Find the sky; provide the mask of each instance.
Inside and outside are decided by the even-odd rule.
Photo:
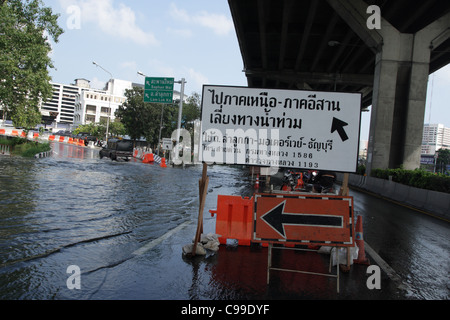
[[[202,93],[202,84],[243,86],[247,85],[242,59],[227,0],[168,0],[43,0],[44,5],[52,8],[52,12],[61,14],[57,23],[66,31],[60,36],[58,43],[51,42],[53,48],[51,55],[55,68],[49,71],[54,83],[72,84],[76,78],[84,78],[91,81],[91,87],[102,89],[112,73],[114,78],[140,83],[144,83],[144,77],[137,74],[138,70],[151,77],[174,77],[176,81],[186,79],[185,94]],[[425,123],[441,123],[450,128],[450,64],[429,76],[425,116]],[[360,140],[368,140],[370,112],[363,112],[361,120],[361,131]],[[93,60],[109,72],[109,73],[94,65]],[[180,84],[175,84],[174,89],[180,92]]]

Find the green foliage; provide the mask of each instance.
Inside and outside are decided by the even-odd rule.
[[[16,145],[14,149],[13,154],[20,155],[24,157],[28,157],[31,158],[35,156],[37,154],[43,152],[52,150],[51,149],[49,143],[42,143],[28,142],[22,144]]]
[[[51,151],[50,143],[38,143],[33,141],[29,141],[24,138],[15,137],[11,139],[0,139],[0,145],[9,145],[11,148],[11,154],[26,157],[33,157],[37,154],[42,152]]]
[[[438,150],[438,156],[436,160],[436,171],[441,171],[442,169],[442,173],[445,170],[446,166],[450,164],[450,149],[444,149],[442,148]]]
[[[41,122],[41,117],[38,107],[40,100],[51,97],[52,88],[49,82],[51,79],[48,73],[48,68],[53,68],[52,62],[48,55],[51,50],[47,35],[51,36],[56,43],[63,31],[57,24],[58,15],[52,14],[51,8],[43,7],[42,0],[9,0],[0,2],[0,102],[6,109],[16,126],[30,128]]]
[[[390,175],[392,177],[392,181],[418,188],[442,192],[450,193],[450,177],[443,174],[436,174],[426,171],[419,169],[414,170],[396,169],[371,169],[371,176],[382,179],[389,179]]]
[[[356,173],[360,175],[365,175],[366,171],[366,169],[365,165],[358,165]]]
[[[162,114],[162,123],[161,138],[166,137],[171,137],[173,131],[177,128],[178,120],[178,104],[170,104],[144,103],[143,98],[144,92],[143,88],[136,87],[125,91],[126,102],[119,107],[115,114],[122,124],[125,130],[131,138],[137,140],[144,136],[151,145],[157,145],[159,136],[161,121],[161,112]],[[200,96],[195,93],[183,104],[183,109],[181,123],[181,127],[193,132],[193,121],[200,117]]]
[[[89,133],[89,135],[94,136],[98,139],[103,139],[106,134],[106,120],[101,120],[101,123],[91,123],[78,126],[73,132],[74,134],[83,133]],[[126,135],[126,131],[124,125],[116,118],[115,121],[109,123],[108,131],[110,135],[115,136],[121,136]]]

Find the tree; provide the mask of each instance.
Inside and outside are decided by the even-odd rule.
[[[55,44],[63,31],[56,22],[59,15],[53,14],[49,7],[44,7],[41,0],[5,0],[0,2],[0,104],[10,115],[15,126],[32,127],[41,122],[41,116],[38,106],[41,100],[45,100],[51,97],[52,88],[49,82],[51,79],[48,73],[48,68],[54,68],[53,64],[48,55],[51,50],[47,35],[51,36]]]
[[[119,107],[115,115],[119,118],[125,129],[132,139],[136,140],[145,137],[148,143],[154,146],[158,144],[159,134],[161,128],[161,138],[166,137],[171,137],[173,131],[177,129],[178,115],[178,104],[144,103],[143,98],[144,92],[143,88],[137,87],[125,91],[126,102]],[[200,96],[194,93],[193,96],[187,99],[187,103],[183,104],[182,122],[180,126],[189,130],[193,128],[193,121],[199,118],[200,114],[199,103]],[[161,119],[161,112],[162,114],[162,122]]]
[[[200,118],[201,112],[200,113],[201,98],[200,94],[194,92],[191,96],[187,98],[187,103],[183,104],[182,119],[182,123],[185,129],[189,131],[192,137],[193,135],[194,125],[194,121]]]
[[[133,140],[137,140],[146,135],[149,130],[149,124],[152,120],[151,119],[154,112],[149,104],[143,102],[143,97],[144,89],[137,87],[132,88],[125,91],[126,102],[119,106],[115,114],[115,115],[123,124],[128,134]]]
[[[437,166],[439,169],[439,171],[444,172],[446,171],[446,166],[450,164],[450,150],[441,148],[441,149],[438,150],[438,156],[436,162]]]
[[[115,119],[114,121],[109,123],[109,133],[110,133],[115,136],[121,136],[126,135],[126,131],[124,126],[120,121],[119,119]]]

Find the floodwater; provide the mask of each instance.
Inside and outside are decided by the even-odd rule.
[[[449,223],[366,194],[351,190],[355,203],[355,213],[363,216],[364,240],[396,271],[405,290],[397,290],[398,284],[383,274],[381,290],[369,290],[366,286],[366,266],[353,265],[351,272],[341,278],[341,294],[336,294],[336,280],[273,271],[270,286],[266,285],[267,248],[240,247],[230,250],[222,245],[217,255],[191,260],[182,257],[181,247],[192,240],[195,231],[199,199],[198,184],[203,167],[166,168],[137,161],[119,162],[98,158],[98,150],[54,143],[52,157],[39,159],[0,156],[0,299],[281,299],[450,299]],[[250,196],[254,191],[246,170],[237,166],[216,166],[208,166],[209,184],[204,213],[206,232],[214,231],[214,220],[207,211],[216,208],[218,194]],[[302,258],[302,267],[309,266],[315,271],[328,266],[327,257],[312,258],[308,253],[279,252],[274,259],[283,264]],[[81,270],[81,290],[69,289],[70,266],[78,266]],[[178,227],[178,232],[165,239],[164,245],[152,245],[152,240],[157,240]]]
[[[192,221],[198,214],[198,181],[201,176],[201,166],[183,168],[166,168],[134,161],[124,162],[111,161],[107,158],[99,159],[97,150],[54,143],[52,157],[40,159],[26,159],[18,157],[0,157],[0,299],[61,299],[61,290],[70,274],[65,272],[69,265],[83,266],[83,274],[89,274],[105,268],[111,268],[131,258],[131,254],[145,243],[188,221]],[[230,195],[242,189],[242,169],[217,166],[209,169],[208,176],[215,177],[209,185],[210,192],[219,187]]]

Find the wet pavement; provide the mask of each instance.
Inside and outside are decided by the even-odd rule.
[[[363,216],[364,238],[374,257],[365,252],[373,264],[381,266],[380,289],[370,289],[367,284],[371,275],[365,265],[353,265],[348,273],[340,273],[339,290],[337,294],[335,278],[271,270],[269,285],[267,285],[267,248],[259,246],[220,246],[218,253],[192,258],[182,256],[182,247],[192,241],[197,227],[198,203],[198,180],[201,176],[201,165],[182,168],[166,168],[138,162],[116,162],[98,158],[98,150],[53,143],[53,157],[33,160],[0,156],[0,299],[75,300],[216,300],[220,301],[257,300],[265,301],[302,299],[313,300],[448,300],[450,290],[449,271],[449,223],[355,190],[350,190],[355,202],[355,213]],[[253,193],[253,186],[246,170],[242,167],[213,165],[208,167],[209,183],[204,215],[204,233],[215,233],[215,219],[207,211],[216,208],[218,194],[249,196]],[[287,250],[274,250],[273,264],[282,268],[328,273],[329,255],[310,252]],[[69,266],[78,266],[80,273],[76,280],[67,270]],[[188,306],[184,301],[178,308]]]

